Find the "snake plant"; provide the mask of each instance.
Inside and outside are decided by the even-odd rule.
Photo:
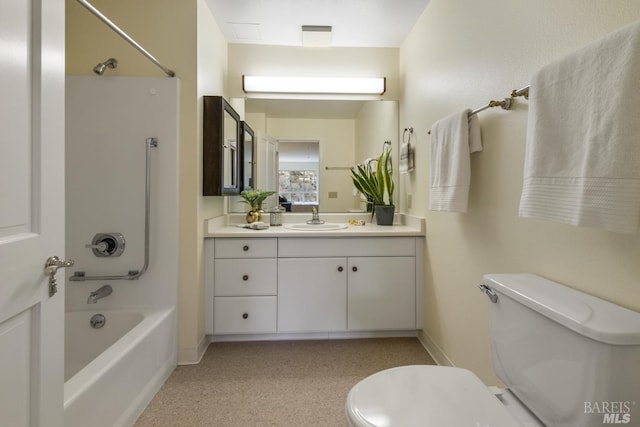
[[[394,184],[392,176],[391,153],[391,141],[384,141],[382,153],[376,158],[370,160],[364,164],[360,164],[351,169],[352,178],[354,185],[358,191],[366,197],[368,205],[381,205],[392,206],[393,202]]]

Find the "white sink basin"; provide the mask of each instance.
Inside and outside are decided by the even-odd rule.
[[[327,231],[343,229],[347,228],[347,224],[330,223],[316,224],[298,223],[293,224],[285,224],[284,227],[285,228],[293,230],[308,231]]]

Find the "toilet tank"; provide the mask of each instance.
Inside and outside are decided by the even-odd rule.
[[[535,275],[527,274],[490,274],[484,276],[484,284],[495,291],[498,297],[496,303],[491,303],[491,346],[494,369],[497,375],[522,402],[548,427],[601,427],[608,424],[640,426],[640,314]]]

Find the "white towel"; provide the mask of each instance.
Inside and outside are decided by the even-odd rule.
[[[470,182],[470,153],[482,150],[482,145],[479,122],[476,115],[469,117],[470,110],[465,110],[442,119],[434,124],[431,131],[431,160],[429,209],[437,211],[467,212],[469,186]]]
[[[414,150],[410,143],[404,143],[400,146],[400,150],[399,173],[401,174],[406,174],[414,170]]]
[[[640,21],[609,35],[552,64],[547,65],[537,72],[531,80],[523,192],[521,198],[519,216],[542,219],[582,226],[598,227],[617,232],[632,233],[637,229],[640,211]]]

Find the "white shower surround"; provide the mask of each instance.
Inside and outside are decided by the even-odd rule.
[[[151,383],[135,385],[140,402],[148,402],[177,363],[178,233],[178,143],[179,139],[178,80],[169,78],[89,76],[66,76],[66,257],[75,259],[74,267],[65,272],[70,276],[75,271],[85,271],[87,275],[122,275],[142,268],[144,260],[145,160],[145,140],[150,137],[158,138],[158,148],[151,148],[151,196],[149,269],[139,280],[66,282],[66,312],[90,310],[96,312],[110,310],[139,311],[172,312],[167,318],[171,325],[167,327],[165,322],[155,322],[156,327],[162,324],[163,336],[158,339],[169,349],[161,349],[167,358],[162,364],[170,367],[160,382],[156,377]],[[126,240],[125,252],[119,258],[97,258],[86,246],[95,234],[101,232],[121,232]],[[86,304],[89,293],[108,283],[113,287],[113,293],[91,305]],[[122,345],[118,341],[105,352],[118,348],[123,352],[116,357],[126,359],[142,350],[136,345]],[[132,338],[132,333],[141,329],[136,327],[119,341],[142,341],[141,337]],[[105,376],[116,378],[120,367],[114,363],[109,369],[116,369]],[[104,395],[99,402],[108,406],[111,397]],[[84,374],[87,385],[97,379]],[[146,334],[158,335],[151,329]],[[114,413],[124,409],[113,407]],[[103,386],[116,392],[117,388]],[[74,385],[75,390],[85,387]],[[70,398],[65,392],[65,402]],[[74,399],[85,401],[76,395]],[[84,420],[90,426],[92,420]]]

